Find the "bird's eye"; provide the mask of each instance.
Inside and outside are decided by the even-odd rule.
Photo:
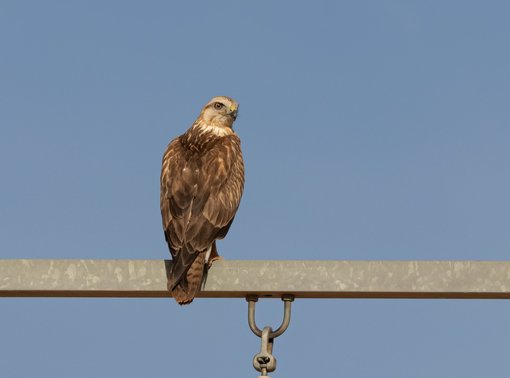
[[[218,102],[214,103],[214,108],[218,110],[222,108],[223,108],[224,105],[221,103]]]

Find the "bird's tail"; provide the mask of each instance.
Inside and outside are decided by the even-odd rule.
[[[205,268],[206,268],[205,261],[205,253],[202,252],[198,254],[194,261],[185,274],[181,279],[178,284],[173,287],[168,287],[172,294],[172,295],[179,305],[183,305],[191,303],[200,289]]]

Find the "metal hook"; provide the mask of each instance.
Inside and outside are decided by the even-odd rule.
[[[267,373],[275,371],[277,362],[275,357],[272,354],[273,345],[274,339],[270,338],[269,336],[271,332],[271,327],[265,327],[262,332],[261,341],[261,346],[260,353],[254,356],[253,361],[253,367],[261,373],[261,377],[267,377]]]
[[[269,338],[275,338],[279,336],[285,332],[288,327],[290,322],[291,310],[291,304],[294,300],[294,295],[287,294],[282,296],[282,300],[284,303],[284,315],[282,323],[279,328],[274,331],[270,331]],[[248,295],[246,299],[248,303],[248,320],[249,326],[252,331],[256,336],[261,337],[264,332],[258,328],[255,321],[255,305],[258,300],[258,296],[254,295]]]

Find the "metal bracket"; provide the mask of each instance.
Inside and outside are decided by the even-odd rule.
[[[253,365],[256,370],[262,374],[261,377],[266,377],[268,372],[273,372],[276,368],[276,359],[272,354],[274,339],[284,333],[290,324],[291,308],[291,304],[294,299],[293,295],[282,295],[282,301],[284,301],[284,316],[281,325],[274,332],[270,326],[266,326],[262,331],[257,327],[255,319],[255,305],[258,300],[258,296],[254,295],[246,296],[248,303],[248,323],[250,328],[255,335],[261,338],[261,348],[260,353],[256,354],[253,359]]]

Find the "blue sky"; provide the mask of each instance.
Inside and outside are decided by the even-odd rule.
[[[510,96],[509,2],[500,1],[235,2],[31,1],[0,2],[0,173],[0,258],[61,258],[168,259],[159,213],[159,173],[162,154],[169,140],[185,131],[211,96],[228,95],[240,102],[240,115],[234,127],[242,139],[246,168],[246,190],[236,220],[227,238],[219,244],[220,253],[227,259],[460,259],[509,260],[510,170]],[[0,370],[5,377],[220,377],[258,376],[250,362],[261,346],[246,324],[247,305],[243,300],[199,299],[185,309],[166,299],[17,299],[0,299]],[[503,301],[433,300],[301,300],[295,302],[290,329],[274,343],[278,366],[274,377],[500,377],[508,375],[507,359],[509,302]],[[282,305],[271,299],[258,305],[259,324],[279,324]]]

